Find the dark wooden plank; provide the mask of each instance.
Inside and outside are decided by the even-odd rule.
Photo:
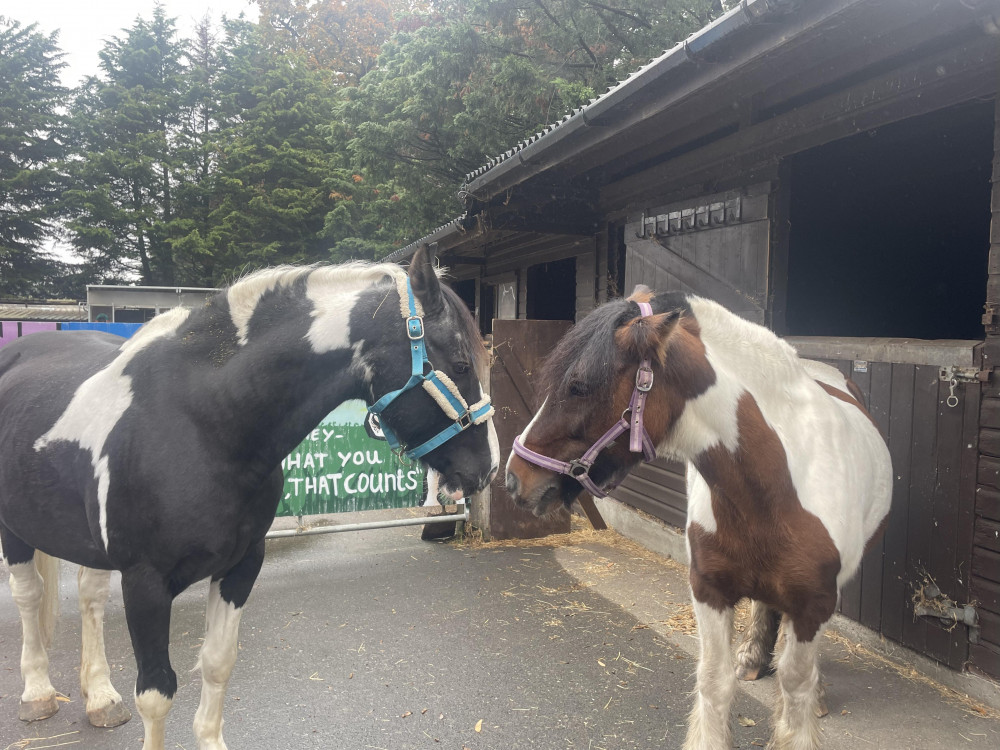
[[[958,581],[961,587],[957,595],[962,603],[970,601],[973,536],[977,495],[977,471],[979,456],[978,434],[982,395],[982,386],[966,385],[965,390],[963,433],[960,442],[961,460],[956,519],[957,529],[956,554],[956,569]],[[964,651],[964,659],[968,660],[968,633],[966,629],[964,640],[952,658],[953,665]],[[960,664],[957,669],[964,668]]]
[[[985,642],[974,645],[970,647],[970,655],[973,665],[987,675],[995,679],[1000,679],[1000,646],[994,646]]]
[[[1000,646],[1000,613],[994,613],[980,608],[978,612],[980,625],[980,638],[996,646]]]
[[[991,550],[996,552],[1000,552],[1000,522],[982,517],[978,517],[975,523],[974,542],[975,546]]]
[[[977,488],[976,499],[976,515],[996,521],[1000,521],[1000,491],[989,487],[982,486]]]
[[[595,530],[606,530],[608,526],[596,505],[593,496],[585,492],[578,497],[578,502],[584,513]]]
[[[924,582],[930,563],[933,499],[935,486],[935,456],[938,401],[938,367],[916,365],[914,376],[913,416],[906,567],[907,592]],[[941,661],[947,655],[938,653],[939,643],[928,643],[928,634],[935,635],[935,631],[929,631],[925,621],[913,619],[912,603],[908,595],[905,600],[906,613],[903,618],[902,643],[922,653],[931,653]]]
[[[945,403],[950,393],[948,384],[938,381],[937,406],[937,429],[935,449],[935,481],[932,499],[930,532],[926,571],[944,593],[956,602],[965,602],[967,586],[964,582],[969,577],[961,575],[959,561],[964,559],[968,551],[959,549],[959,508],[961,501],[962,447],[965,406],[969,400],[978,405],[978,384],[961,384],[955,390],[960,402],[953,408]],[[963,629],[955,628],[952,632],[932,627],[927,632],[928,647],[932,652],[944,654],[943,662],[960,670],[967,659],[967,640]]]
[[[669,494],[668,490],[663,491],[658,501],[639,493],[633,492],[622,484],[611,493],[612,497],[628,505],[644,512],[680,529],[686,528],[686,515],[677,511],[676,508],[665,502],[665,496]]]
[[[1000,457],[1000,429],[982,428],[979,434],[979,442],[980,452],[984,455],[995,457]]]
[[[972,589],[972,593],[980,608],[995,613],[1000,613],[1000,583],[980,578],[973,578]]]
[[[984,398],[981,405],[980,418],[980,426],[1000,429],[1000,399],[996,398]]]
[[[978,483],[994,489],[1000,489],[1000,459],[996,459],[987,457],[982,457],[979,462],[977,477]]]
[[[914,365],[892,364],[889,444],[894,470],[892,505],[885,535],[883,570],[883,596],[881,606],[882,631],[888,638],[899,641],[902,637],[903,619],[908,617],[906,604],[910,598],[906,580],[906,560],[912,432],[913,423]]]
[[[883,574],[883,561],[885,540],[883,536],[868,550],[863,559],[860,622],[878,633],[881,629],[881,618]],[[889,411],[891,399],[892,367],[889,363],[870,363],[871,379],[870,377],[869,410],[884,437],[889,434]]]
[[[973,577],[992,581],[1000,583],[1000,552],[981,547],[975,547],[973,551],[971,571]]]

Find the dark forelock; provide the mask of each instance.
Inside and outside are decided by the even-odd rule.
[[[610,387],[617,368],[618,350],[615,344],[615,331],[629,320],[639,315],[638,304],[624,299],[618,299],[600,306],[572,328],[561,340],[542,366],[540,394],[552,394],[568,386],[570,382],[578,381],[587,385],[592,392],[599,392]]]

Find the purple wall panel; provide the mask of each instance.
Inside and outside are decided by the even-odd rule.
[[[53,331],[57,330],[57,323],[53,322],[22,322],[21,327],[22,335],[27,335],[44,331]]]
[[[0,348],[18,337],[18,328],[16,322],[4,321],[0,323]]]

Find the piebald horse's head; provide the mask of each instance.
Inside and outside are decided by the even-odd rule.
[[[383,335],[368,340],[363,356],[370,373],[371,398],[378,417],[376,426],[412,458],[420,460],[441,474],[443,491],[453,499],[474,494],[489,484],[499,468],[499,450],[490,405],[476,373],[484,369],[486,354],[479,331],[465,303],[437,277],[432,250],[422,246],[413,257],[407,276],[411,295],[399,280],[398,304],[386,301],[394,296],[374,298],[356,312],[382,323]],[[409,304],[418,305],[417,312],[407,308],[407,296],[412,296]],[[416,349],[422,341],[423,351]]]
[[[539,516],[560,505],[570,506],[584,488],[579,476],[583,472],[601,492],[616,485],[644,456],[638,438],[630,450],[630,433],[625,423],[635,424],[631,413],[637,392],[644,391],[638,428],[648,435],[647,457],[667,439],[688,400],[704,392],[714,379],[714,373],[706,361],[697,323],[683,294],[654,295],[642,286],[631,297],[603,304],[566,334],[545,363],[538,392],[544,401],[518,441],[526,450],[513,450],[507,463],[506,486],[517,504]],[[622,432],[609,440],[607,431],[624,418]]]

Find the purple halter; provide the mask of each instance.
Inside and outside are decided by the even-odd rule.
[[[580,458],[567,462],[551,458],[526,448],[520,441],[520,437],[515,438],[512,446],[513,452],[528,462],[559,474],[565,474],[578,480],[589,493],[601,498],[616,487],[616,483],[604,489],[599,488],[589,476],[589,471],[600,452],[625,432],[630,432],[629,447],[631,452],[642,452],[645,461],[652,461],[656,456],[655,447],[643,424],[643,417],[646,397],[653,384],[653,372],[648,358],[641,362],[636,374],[635,385],[628,408],[617,423],[592,445]],[[640,301],[639,306],[642,318],[652,315],[652,309],[649,303]]]

